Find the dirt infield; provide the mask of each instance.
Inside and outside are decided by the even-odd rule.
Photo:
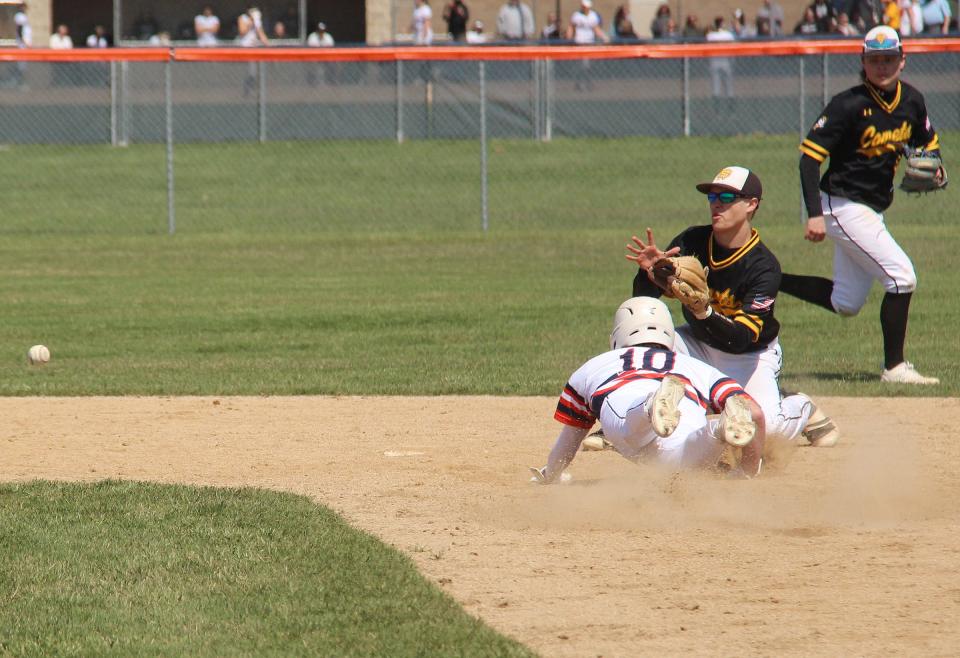
[[[550,656],[723,655],[954,655],[960,643],[960,450],[960,399],[820,399],[841,425],[845,439],[834,449],[799,448],[783,468],[755,481],[731,481],[693,474],[669,477],[606,453],[580,454],[571,468],[573,484],[542,488],[527,482],[526,466],[542,464],[559,426],[552,420],[554,398],[264,398],[0,398],[3,426],[0,480],[117,478],[196,484],[264,487],[309,495],[412,556],[424,574],[497,629]]]

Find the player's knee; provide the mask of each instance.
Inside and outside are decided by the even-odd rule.
[[[910,272],[898,277],[885,286],[886,292],[897,294],[904,294],[914,292],[917,286],[917,278],[914,272]]]
[[[856,316],[862,308],[863,304],[853,304],[846,302],[840,302],[836,300],[830,300],[836,312],[843,317],[849,317]]]

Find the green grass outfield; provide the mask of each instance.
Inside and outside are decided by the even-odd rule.
[[[796,137],[751,136],[732,139],[495,141],[490,148],[490,231],[480,231],[478,149],[475,142],[218,144],[176,148],[177,234],[167,235],[163,150],[159,147],[10,147],[0,150],[0,178],[5,184],[0,239],[0,395],[460,394],[555,395],[581,361],[606,349],[611,313],[630,294],[633,269],[623,256],[629,236],[653,225],[663,244],[686,226],[709,221],[705,200],[692,187],[728,164],[744,164],[760,172],[767,193],[756,225],[787,271],[829,275],[831,247],[803,242],[799,215]],[[247,490],[196,490],[138,484],[63,485],[38,483],[0,487],[0,653],[16,655],[350,655],[513,655],[525,651],[466,616],[437,590],[415,577],[410,562],[301,498]],[[880,387],[879,290],[875,290],[861,317],[843,320],[784,296],[777,301],[785,355],[784,386],[818,395],[958,395],[957,342],[955,190],[916,199],[898,198],[889,215],[889,227],[917,264],[921,284],[911,314],[908,357],[943,383],[925,389]],[[45,367],[28,367],[24,353],[35,342],[50,346],[54,359]],[[949,161],[954,134],[942,135]]]
[[[176,148],[177,232],[166,235],[163,151],[158,147],[12,147],[0,152],[0,173],[10,196],[0,228],[0,302],[4,308],[0,349],[0,395],[170,394],[448,394],[553,395],[582,360],[605,349],[612,310],[629,294],[633,270],[622,254],[630,234],[652,225],[663,243],[686,226],[708,221],[705,199],[691,188],[725,164],[744,163],[761,173],[767,193],[756,225],[787,271],[830,275],[831,246],[803,242],[799,212],[796,137],[750,136],[730,139],[494,141],[490,150],[490,231],[480,231],[478,145],[474,142],[383,143],[369,142],[189,145]],[[777,300],[785,357],[784,386],[823,395],[956,395],[960,387],[956,333],[954,190],[919,198],[898,197],[889,214],[890,229],[916,262],[921,286],[913,301],[907,357],[943,381],[939,387],[890,388],[877,383],[881,362],[878,287],[859,317],[845,320],[785,296]],[[43,369],[27,367],[23,354],[35,342],[49,345],[54,360]],[[954,134],[942,136],[948,156]]]
[[[410,559],[368,535],[353,530],[335,514],[300,496],[247,489],[197,488],[109,481],[93,484],[35,483],[0,487],[0,654],[12,656],[127,656],[527,656],[531,653],[464,612],[452,599],[420,576]]]

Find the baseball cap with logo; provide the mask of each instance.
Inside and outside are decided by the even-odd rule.
[[[762,186],[759,178],[751,171],[745,168],[737,166],[728,166],[718,172],[712,181],[696,185],[696,189],[705,194],[715,189],[719,189],[739,193],[746,197],[760,199],[762,198]]]
[[[885,25],[881,25],[873,28],[865,35],[863,43],[863,55],[878,54],[890,54],[902,52],[902,46],[897,31],[890,27]]]

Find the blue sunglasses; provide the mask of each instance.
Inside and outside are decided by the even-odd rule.
[[[721,203],[728,204],[733,202],[739,198],[745,198],[744,195],[731,192],[723,192],[717,193],[711,192],[706,194],[709,203],[716,202],[718,199]]]

